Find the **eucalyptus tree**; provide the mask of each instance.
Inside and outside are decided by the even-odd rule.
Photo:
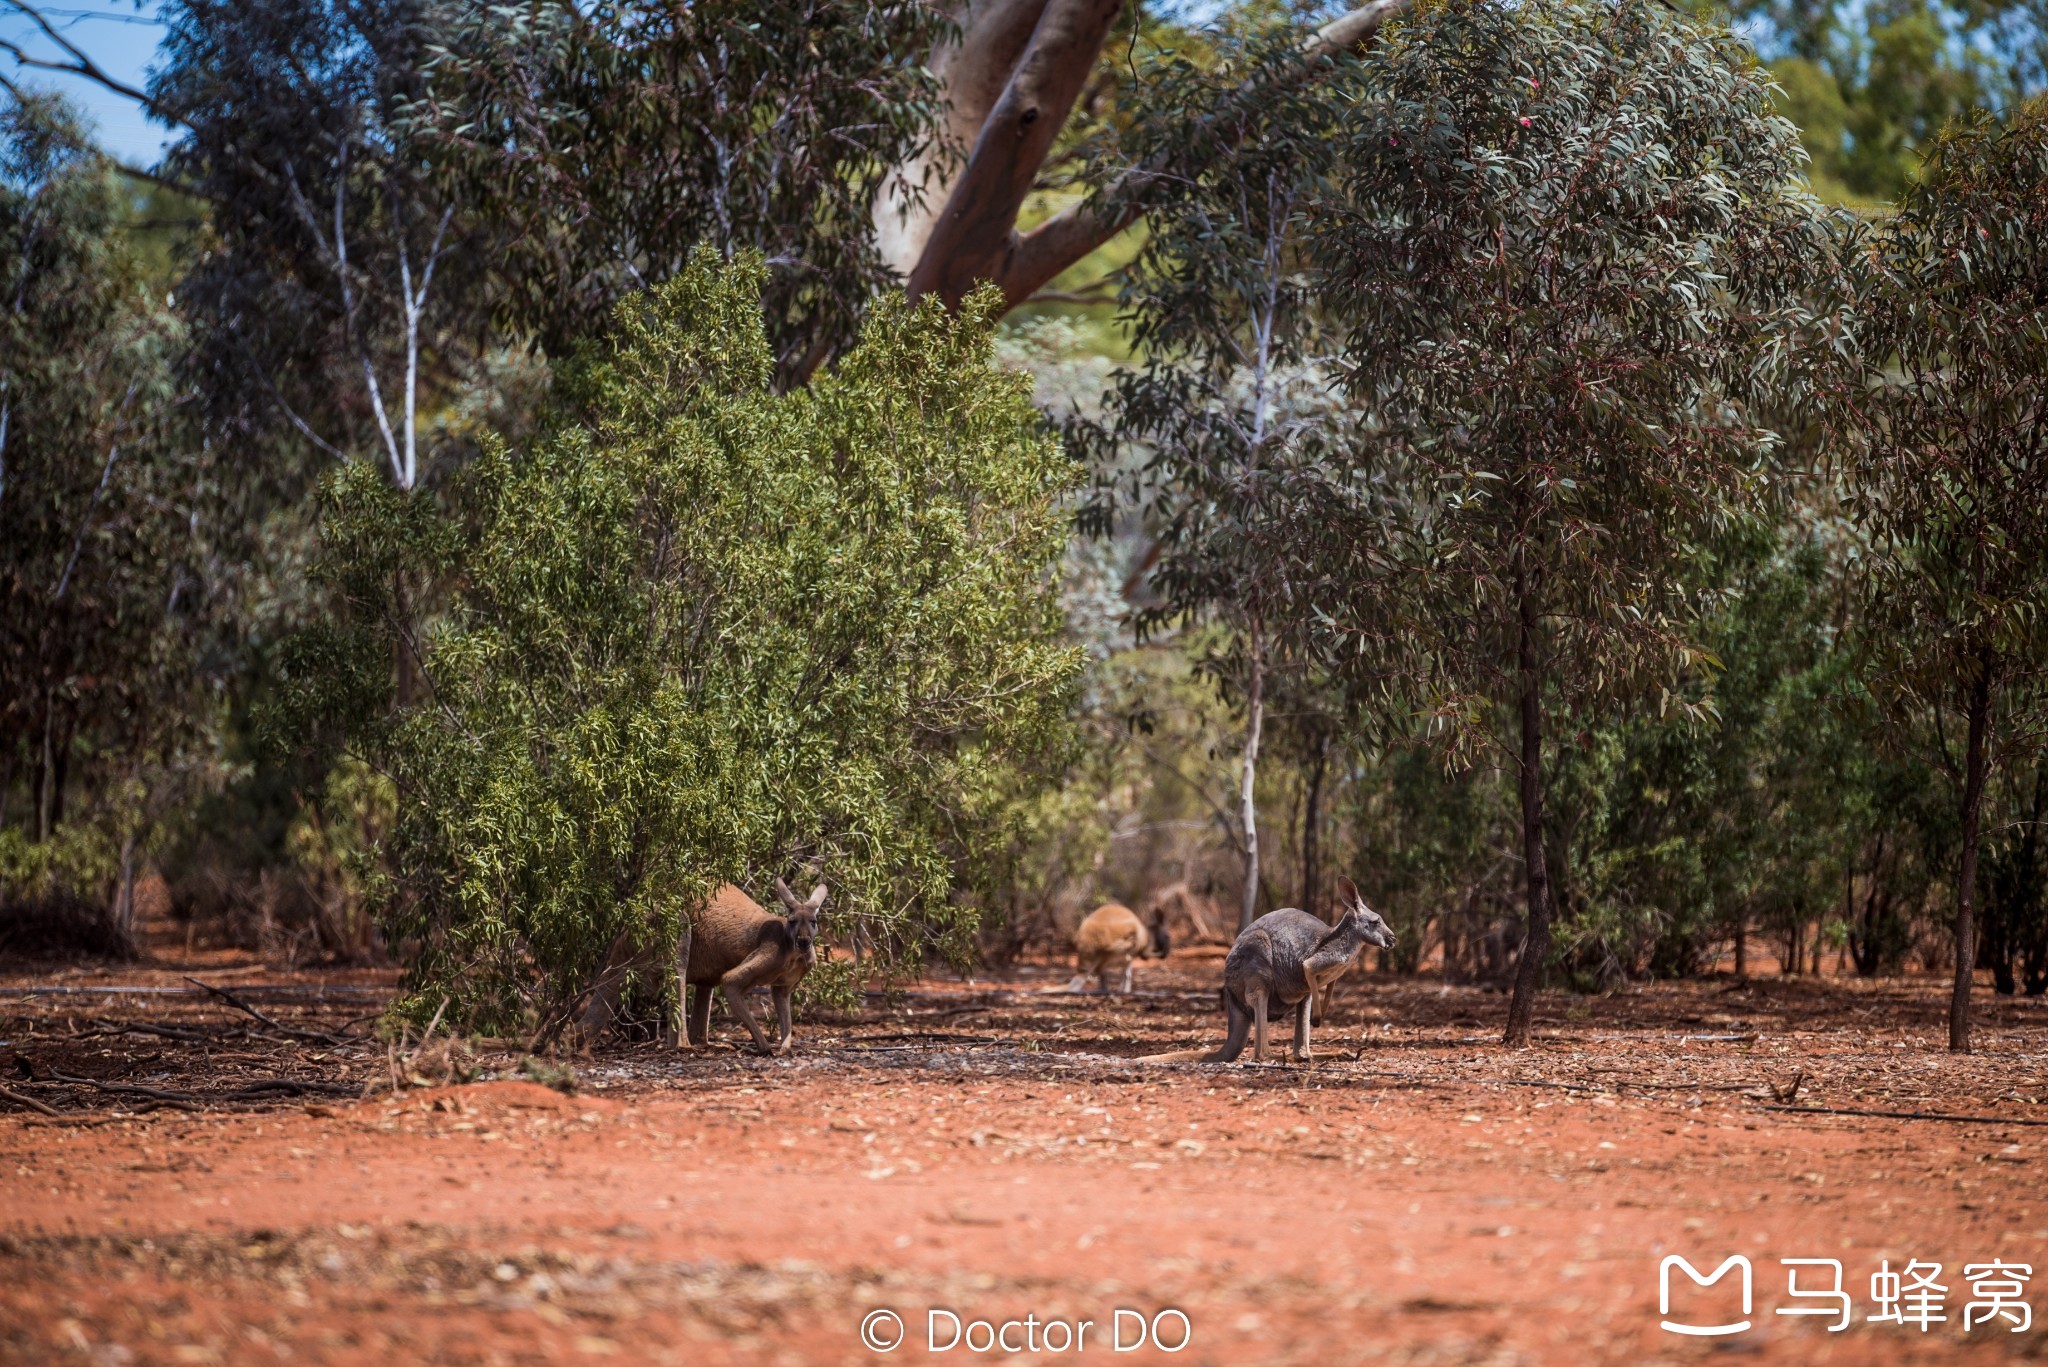
[[[1980,960],[1990,968],[1995,992],[2007,996],[2022,988],[2029,997],[2048,993],[2048,859],[2044,859],[2043,827],[2048,824],[2048,762],[2036,755],[2031,772],[2013,767],[2007,772],[2007,809],[2013,816],[2003,837],[1986,852],[1987,891]]]
[[[787,374],[851,341],[861,308],[889,279],[873,247],[869,207],[883,174],[930,139],[937,114],[931,77],[906,56],[937,41],[945,21],[931,6],[847,2],[670,7],[641,4],[498,6],[463,0],[288,0],[262,5],[176,0],[164,6],[164,55],[145,91],[118,83],[51,25],[69,57],[53,63],[134,97],[177,134],[159,174],[209,205],[213,234],[178,294],[198,326],[198,362],[221,437],[245,436],[288,476],[326,459],[372,457],[405,489],[426,477],[421,427],[497,346],[539,343],[557,359],[605,322],[616,300],[678,272],[697,242],[763,253],[775,266],[768,300]],[[298,464],[276,460],[296,443]],[[35,18],[37,5],[6,0]]]
[[[684,9],[623,0],[588,6],[507,7],[438,0],[422,98],[411,109],[424,149],[507,229],[507,314],[554,343],[597,320],[622,289],[659,283],[699,240],[759,251],[769,260],[771,329],[784,382],[802,379],[849,341],[868,297],[893,283],[957,306],[979,283],[995,283],[1011,309],[1139,220],[1171,179],[1142,143],[1119,147],[1117,132],[1159,106],[1147,81],[1120,79],[1142,30],[1171,30],[1171,18],[1114,0],[963,0],[884,5],[873,0],[732,0]],[[1266,90],[1325,79],[1343,54],[1371,39],[1409,0],[1372,0],[1334,18],[1315,6],[1291,11],[1286,41],[1268,44],[1246,79]],[[1176,117],[1218,128],[1233,125],[1249,90],[1214,86],[1211,106],[1175,106]],[[1077,191],[1072,164],[1105,149],[1122,173]],[[1031,197],[1049,192],[1056,210],[1026,229]]]
[[[765,252],[785,378],[798,378],[851,338],[852,321],[877,283],[901,280],[954,306],[982,280],[998,284],[1011,308],[1139,219],[1159,169],[1133,161],[1110,193],[1072,194],[1071,160],[1090,133],[1113,134],[1125,103],[1144,104],[1143,83],[1118,81],[1140,29],[1173,29],[1173,14],[1106,0],[733,0],[688,8],[636,0],[508,6],[473,0],[287,0],[262,6],[179,0],[166,4],[168,62],[146,92],[111,77],[38,0],[0,0],[41,28],[55,55],[0,45],[18,63],[70,72],[138,101],[185,134],[170,174],[190,185],[220,177],[223,154],[244,164],[211,190],[242,191],[276,257],[242,257],[249,270],[291,270],[339,295],[338,240],[303,223],[281,165],[289,157],[323,223],[342,148],[366,183],[346,186],[361,211],[394,214],[374,244],[350,221],[355,273],[372,272],[387,322],[441,307],[393,274],[401,235],[417,275],[450,206],[450,230],[511,275],[499,315],[551,334],[597,321],[623,290],[660,283],[699,238]],[[1344,13],[1313,4],[1290,8],[1295,40],[1270,50],[1274,73],[1309,82],[1329,74],[1329,58],[1369,41],[1409,0],[1370,0]],[[1055,212],[1026,229],[1033,194],[1055,192]],[[434,203],[391,209],[432,187]],[[477,238],[487,220],[509,236]]]
[[[132,188],[89,143],[62,100],[0,88],[0,832],[45,847],[69,828],[86,833],[109,862],[124,837],[130,873],[149,780],[207,721],[201,660],[220,584],[212,554],[219,470],[182,423],[186,393],[176,371],[183,334],[125,230],[133,219]]]
[[[1934,142],[1922,176],[1874,235],[1866,291],[1865,347],[1874,369],[1845,402],[1849,447],[1843,481],[1849,508],[1871,539],[1862,612],[1865,679],[1903,740],[1923,726],[1934,736],[1934,760],[1956,785],[1961,833],[1954,899],[1956,959],[1949,1017],[1949,1047],[1969,1051],[1971,992],[1977,956],[1975,913],[1985,793],[1996,772],[2048,742],[2048,705],[2041,686],[2048,662],[2048,387],[2048,223],[2048,100],[2015,110],[2007,125],[1982,114],[1953,124]]]
[[[943,9],[922,0],[728,0],[680,6],[613,0],[587,5],[506,6],[434,0],[416,99],[403,116],[416,153],[494,233],[495,316],[558,355],[603,324],[615,300],[680,272],[696,245],[759,253],[770,265],[765,304],[783,378],[798,378],[853,341],[866,301],[896,281],[876,244],[872,209],[893,169],[934,152],[946,91],[917,58],[955,32]]]
[[[1713,664],[1693,632],[1705,591],[1690,569],[1695,546],[1753,516],[1770,491],[1777,444],[1758,412],[1801,399],[1797,358],[1816,323],[1800,293],[1830,249],[1829,223],[1801,186],[1797,133],[1772,112],[1772,86],[1745,43],[1721,27],[1683,19],[1649,0],[1597,5],[1564,0],[1456,0],[1418,13],[1365,56],[1346,117],[1340,188],[1316,214],[1325,305],[1342,320],[1344,383],[1375,429],[1350,466],[1337,462],[1299,506],[1301,579],[1312,583],[1331,660],[1376,677],[1414,680],[1421,717],[1453,758],[1497,752],[1517,777],[1528,916],[1504,1042],[1524,1046],[1550,943],[1553,902],[1545,789],[1556,720],[1647,693],[1662,705],[1706,711],[1671,685]],[[1407,499],[1360,498],[1366,464],[1392,458],[1408,463]]]
[[[208,206],[211,233],[178,290],[182,308],[196,323],[194,363],[219,439],[249,438],[286,480],[298,471],[274,454],[280,446],[316,463],[334,458],[370,458],[402,489],[422,479],[421,419],[474,339],[482,305],[475,219],[435,183],[434,168],[413,154],[401,122],[419,92],[431,11],[415,0],[283,0],[258,6],[213,0],[181,0],[164,8],[163,55],[145,94],[148,109],[176,130],[162,173]]]
[[[1174,52],[1150,62],[1140,75],[1148,102],[1121,135],[1123,161],[1146,168],[1149,230],[1118,300],[1145,365],[1119,372],[1101,423],[1072,425],[1079,445],[1106,475],[1092,523],[1105,528],[1122,502],[1141,508],[1154,540],[1140,631],[1216,615],[1232,628],[1225,657],[1212,662],[1246,709],[1236,829],[1245,866],[1240,926],[1255,918],[1261,859],[1256,794],[1269,676],[1286,663],[1273,619],[1294,611],[1283,558],[1274,554],[1273,508],[1291,465],[1308,458],[1340,421],[1317,352],[1316,280],[1300,248],[1330,157],[1340,108],[1324,87],[1295,81],[1287,58],[1299,43],[1290,27],[1267,23],[1219,30],[1202,61]],[[1113,196],[1124,173],[1111,162],[1097,169]]]
[[[1091,85],[1119,85],[1104,65],[1127,65],[1128,53],[1104,53],[1124,6],[1120,0],[966,0],[951,11],[958,31],[935,47],[927,61],[945,82],[946,135],[939,150],[900,165],[876,211],[886,257],[917,295],[930,291],[955,302],[981,280],[994,283],[1012,307],[1143,217],[1153,192],[1166,190],[1173,180],[1170,149],[1133,146],[1116,178],[1066,203],[1027,230],[1019,222],[1032,191],[1044,187],[1073,112]],[[1293,41],[1264,45],[1257,68],[1237,65],[1246,85],[1213,87],[1216,104],[1180,111],[1190,140],[1209,136],[1238,118],[1237,105],[1248,85],[1315,84],[1337,70],[1334,60],[1373,40],[1390,18],[1404,12],[1410,0],[1369,0],[1316,25],[1317,6],[1287,9]],[[1155,106],[1150,81],[1130,81],[1128,94],[1139,110]],[[1105,131],[1114,144],[1115,120]]]
[[[1933,0],[1733,0],[1728,9],[1744,20],[1782,87],[1781,109],[1802,128],[1817,191],[1891,199],[1915,178],[1920,157],[1948,119],[1976,107],[2006,108],[2048,88],[2048,5],[2041,0],[1972,0],[1950,5]]]

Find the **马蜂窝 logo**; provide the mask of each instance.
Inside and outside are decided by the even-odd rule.
[[[1727,1258],[1710,1274],[1704,1275],[1681,1255],[1667,1255],[1659,1265],[1659,1303],[1663,1329],[1675,1333],[1694,1336],[1726,1336],[1750,1329],[1753,1292],[1751,1263],[1747,1257],[1737,1254]],[[1683,1270],[1695,1285],[1702,1288],[1713,1287],[1732,1269],[1740,1270],[1740,1320],[1708,1325],[1674,1322],[1671,1317],[1671,1274],[1674,1266]]]

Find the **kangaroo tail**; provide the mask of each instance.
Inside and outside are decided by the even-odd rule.
[[[1251,1014],[1239,1005],[1227,989],[1220,992],[1227,1017],[1228,1031],[1226,1040],[1220,1048],[1213,1050],[1191,1049],[1141,1056],[1138,1062],[1193,1062],[1222,1063],[1233,1062],[1239,1057],[1248,1036],[1252,1022]]]
[[[1216,1062],[1234,1062],[1241,1053],[1253,1022],[1252,1014],[1226,989],[1221,993],[1226,1013],[1228,1028],[1226,1041],[1217,1053]]]

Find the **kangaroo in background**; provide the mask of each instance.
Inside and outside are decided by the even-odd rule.
[[[732,1014],[747,1026],[757,1048],[778,1054],[787,1053],[793,1036],[790,995],[815,962],[819,913],[828,891],[822,884],[800,902],[779,877],[773,887],[790,914],[785,918],[767,911],[734,884],[717,887],[694,917],[687,919],[676,952],[678,1010],[686,1013],[688,1042],[695,1047],[707,1043],[711,991],[721,990]],[[615,943],[580,1023],[584,1038],[592,1039],[617,1017],[623,981],[629,970],[652,968],[652,956],[646,951],[634,952],[624,934]],[[745,999],[749,991],[762,986],[770,987],[779,1028],[778,1040],[771,1046]],[[672,1029],[664,1035],[670,1045],[681,1043]]]
[[[1239,935],[1225,962],[1222,995],[1228,1034],[1221,1048],[1212,1052],[1193,1050],[1146,1056],[1146,1061],[1233,1062],[1240,1056],[1248,1034],[1253,1038],[1255,1062],[1266,1060],[1266,1031],[1270,1008],[1275,1004],[1294,1008],[1293,1058],[1301,1062],[1310,1062],[1311,1006],[1313,994],[1350,971],[1367,946],[1391,947],[1396,939],[1379,914],[1372,912],[1349,879],[1339,879],[1339,895],[1345,912],[1333,926],[1298,908],[1279,909],[1256,920]]]
[[[1121,970],[1123,994],[1133,991],[1133,961],[1150,951],[1153,956],[1163,958],[1170,952],[1171,943],[1162,909],[1154,909],[1149,926],[1127,907],[1115,902],[1104,904],[1088,916],[1076,931],[1077,973],[1063,990],[1073,992],[1084,991],[1088,975],[1095,974],[1100,992],[1111,992],[1111,979]]]

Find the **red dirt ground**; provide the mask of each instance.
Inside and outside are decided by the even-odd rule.
[[[765,1363],[1022,1362],[1639,1364],[1702,1362],[1734,1349],[1759,1362],[1860,1364],[2048,1360],[2048,1326],[1963,1325],[1970,1262],[2030,1263],[2025,1301],[2048,1320],[2048,1001],[1988,1001],[1979,1054],[1959,1060],[1938,1049],[1941,987],[1928,981],[1714,980],[1596,999],[1544,998],[1539,1046],[1521,1055],[1494,1048],[1501,998],[1424,982],[1370,978],[1346,987],[1312,1068],[1136,1065],[1130,1056],[1216,1037],[1212,957],[1141,967],[1140,996],[1107,1001],[1025,991],[1065,976],[1049,966],[1007,984],[929,982],[852,1017],[801,1023],[791,1058],[741,1055],[726,1024],[705,1052],[625,1045],[579,1061],[576,1096],[511,1079],[350,1099],[215,1100],[251,1080],[290,1078],[356,1085],[389,1071],[383,1046],[300,1044],[206,999],[14,995],[33,975],[0,976],[0,1083],[61,1113],[0,1115],[0,1363]],[[1687,1339],[1659,1328],[1659,1261],[1675,1252],[1707,1271],[1735,1252],[1755,1265],[1754,1328],[1728,1340]],[[1006,1351],[923,1351],[932,1307],[973,1319],[1093,1320],[1084,1352]],[[1871,1273],[1915,1258],[1941,1263],[1947,1319],[1928,1330],[1869,1322]],[[1782,1258],[1838,1258],[1856,1315],[1846,1333],[1773,1312],[1790,1304]],[[1194,1333],[1184,1352],[1113,1351],[1115,1310],[1180,1309]],[[280,1024],[331,1029],[375,1000],[285,1001],[258,999]],[[1988,1124],[1772,1110],[1800,1074],[1794,1105],[1994,1117]],[[862,1317],[882,1306],[901,1312],[910,1342],[884,1355],[861,1345]],[[112,1111],[148,1100],[54,1075],[202,1097],[199,1110]],[[1682,1278],[1673,1316],[1716,1322],[1731,1282],[1697,1293]],[[133,970],[63,984],[178,983],[177,973]],[[314,982],[253,969],[209,981]],[[517,1059],[483,1052],[481,1062],[510,1075]],[[132,1034],[142,1022],[192,1037]]]

